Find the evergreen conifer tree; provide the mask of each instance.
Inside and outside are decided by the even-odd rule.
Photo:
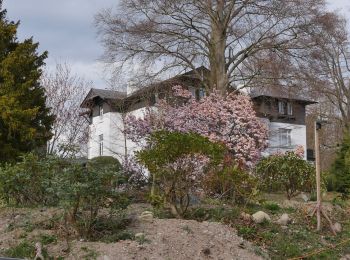
[[[344,138],[339,151],[338,151],[336,160],[332,166],[331,173],[333,175],[334,185],[335,190],[344,194],[349,194],[350,192],[350,133],[345,133]]]
[[[2,0],[0,0],[0,163],[11,161],[15,161],[19,155],[40,148],[44,148],[51,135],[50,132],[54,117],[45,104],[46,100],[45,91],[41,85],[39,80],[41,76],[45,58],[47,57],[47,52],[40,54],[38,52],[38,43],[34,43],[32,38],[20,42],[17,38],[17,30],[19,22],[9,21],[6,17],[6,10],[2,10]]]

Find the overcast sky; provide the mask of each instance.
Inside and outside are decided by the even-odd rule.
[[[12,20],[20,20],[21,24],[19,28],[18,35],[20,39],[27,38],[33,36],[35,41],[39,42],[41,51],[45,50],[49,51],[49,57],[46,62],[49,68],[52,69],[56,61],[66,61],[71,65],[74,72],[83,77],[94,82],[94,86],[100,88],[105,88],[106,84],[104,80],[105,76],[103,72],[103,67],[98,61],[103,51],[101,45],[96,37],[96,30],[93,25],[94,16],[100,9],[116,6],[119,0],[3,0],[3,7],[7,9],[8,17]],[[331,0],[330,9],[335,9],[350,17],[350,0]]]

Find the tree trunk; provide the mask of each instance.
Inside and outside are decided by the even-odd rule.
[[[227,90],[228,86],[228,78],[226,66],[225,52],[226,48],[227,41],[226,28],[224,24],[224,6],[223,1],[218,1],[216,13],[217,14],[211,21],[211,27],[210,52],[209,58],[210,68],[210,87],[218,90],[221,94],[225,94]]]

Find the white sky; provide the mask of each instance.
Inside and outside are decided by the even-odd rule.
[[[106,84],[104,80],[105,77],[102,64],[97,62],[103,51],[101,46],[96,37],[96,31],[93,25],[93,18],[96,13],[102,9],[117,5],[118,0],[3,0],[3,7],[7,10],[9,19],[16,21],[20,19],[21,23],[18,33],[20,39],[27,38],[33,36],[35,41],[39,42],[41,51],[45,50],[49,51],[49,57],[46,62],[50,70],[52,69],[56,61],[66,61],[71,65],[74,72],[83,77],[94,82],[94,86],[100,88],[105,88]],[[337,11],[350,18],[350,0],[329,0],[329,9]]]

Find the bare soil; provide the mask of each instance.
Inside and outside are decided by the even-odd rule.
[[[56,231],[47,229],[48,221],[57,213],[57,209],[47,209],[43,210],[35,209],[0,209],[0,250],[3,251],[18,244],[24,240],[36,243],[42,234],[57,236],[57,242],[44,246],[50,256],[56,257],[61,256],[65,259],[97,259],[110,260],[115,259],[119,260],[136,259],[148,260],[155,259],[189,260],[202,259],[243,259],[251,260],[263,259],[254,252],[260,251],[248,242],[237,236],[236,231],[228,226],[213,222],[199,222],[191,220],[167,219],[155,219],[151,222],[140,221],[135,218],[135,222],[127,230],[135,234],[140,233],[144,234],[141,239],[120,241],[115,243],[87,242],[80,240],[74,240],[69,243],[69,250],[66,242],[58,236]],[[141,206],[131,214],[139,215],[139,211],[145,210]]]

